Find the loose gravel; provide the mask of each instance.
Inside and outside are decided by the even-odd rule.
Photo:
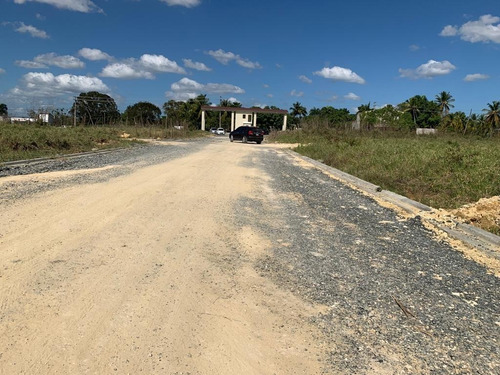
[[[36,179],[25,181],[21,185],[15,181],[0,185],[0,203],[7,204],[11,201],[42,192],[76,184],[104,182],[112,178],[132,172],[137,168],[161,163],[185,156],[198,151],[214,139],[199,139],[191,141],[180,141],[174,146],[170,143],[156,142],[124,149],[119,149],[111,152],[87,154],[81,156],[65,157],[41,161],[28,161],[24,164],[10,166],[0,165],[0,182],[2,177],[29,175],[51,172],[68,171],[85,171],[107,167],[111,168],[92,173],[73,174],[62,178],[48,180],[44,184],[40,184]]]
[[[394,212],[380,206],[372,199],[313,169],[306,169],[297,165],[286,154],[262,153],[259,161],[248,162],[248,168],[259,164],[272,178],[271,185],[273,193],[257,192],[255,197],[268,195],[266,199],[243,199],[239,202],[240,224],[252,222],[273,241],[272,255],[259,260],[257,267],[261,274],[274,280],[277,284],[303,298],[327,306],[329,311],[312,319],[321,328],[329,348],[329,360],[324,373],[342,374],[500,374],[500,280],[447,244],[436,240],[417,218],[403,219]]]

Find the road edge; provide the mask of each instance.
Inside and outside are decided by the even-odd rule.
[[[500,260],[500,237],[494,234],[468,224],[461,223],[452,219],[447,220],[446,224],[429,218],[425,218],[425,213],[436,211],[435,209],[426,205],[390,191],[384,190],[379,186],[361,179],[342,171],[289,149],[287,152],[294,156],[310,164],[320,171],[333,176],[340,181],[353,186],[366,194],[375,198],[381,199],[398,207],[407,213],[417,216],[443,231],[449,236],[477,249],[489,257]]]

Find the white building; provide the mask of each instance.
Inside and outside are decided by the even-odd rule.
[[[12,123],[29,123],[37,121],[33,118],[27,117],[10,117],[11,124]]]
[[[260,113],[266,113],[279,114],[283,115],[283,121],[282,130],[286,130],[287,122],[287,117],[288,113],[286,110],[276,109],[248,108],[238,107],[234,107],[202,106],[201,130],[205,130],[205,112],[208,111],[223,112],[227,112],[231,113],[231,132],[235,129],[240,126],[251,126],[256,127],[258,126],[257,119],[257,115]]]
[[[42,122],[42,123],[51,124],[54,122],[54,117],[52,114],[48,113],[39,113],[38,116],[38,120]]]

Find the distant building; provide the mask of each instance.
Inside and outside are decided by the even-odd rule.
[[[28,117],[11,117],[10,119],[11,123],[28,123],[35,122],[36,120],[36,119]]]
[[[205,130],[205,111],[226,112],[231,112],[231,131],[240,126],[251,126],[255,127],[258,126],[257,121],[257,114],[278,114],[283,115],[283,120],[282,131],[286,130],[288,113],[286,110],[276,109],[264,109],[256,107],[252,108],[234,107],[207,106],[205,105],[201,107],[202,113],[201,129]]]
[[[42,122],[42,123],[51,124],[54,122],[54,117],[52,114],[48,113],[39,113],[38,116],[38,120]]]

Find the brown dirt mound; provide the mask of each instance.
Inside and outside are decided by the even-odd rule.
[[[464,222],[469,223],[473,225],[496,234],[500,236],[500,196],[496,196],[489,198],[484,198],[475,203],[465,205],[455,210],[451,210],[451,213],[464,220]]]

